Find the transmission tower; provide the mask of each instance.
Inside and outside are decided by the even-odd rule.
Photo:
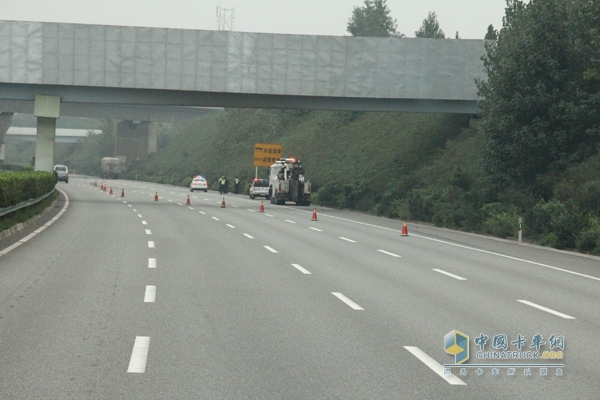
[[[234,21],[234,14],[235,8],[223,8],[220,2],[217,8],[217,29],[220,31],[226,30],[233,31]]]

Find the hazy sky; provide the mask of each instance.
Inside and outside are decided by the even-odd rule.
[[[365,0],[0,0],[0,20],[36,21],[175,28],[217,30],[217,7],[220,6],[229,21],[233,9],[233,31],[341,36],[349,35],[346,30],[347,22],[351,16],[353,7],[363,5]],[[506,0],[387,0],[393,18],[397,20],[399,31],[409,37],[413,37],[430,11],[435,11],[442,29],[448,37],[454,38],[456,31],[462,39],[483,39],[490,23],[499,30],[502,26]]]

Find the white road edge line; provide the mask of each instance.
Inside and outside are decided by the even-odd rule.
[[[380,249],[377,251],[380,252],[384,254],[391,255],[389,256],[400,258],[401,256],[384,250]]]
[[[290,264],[304,274],[312,274],[312,273],[304,268],[298,264]]]
[[[443,274],[458,280],[467,280],[467,279],[453,274],[439,269],[435,269],[434,267],[433,271],[435,271],[439,273]]]
[[[154,303],[156,298],[156,286],[154,285],[147,285],[145,290],[144,301],[146,303]]]
[[[560,317],[566,319],[576,319],[576,318],[548,308],[528,301],[526,300],[516,300],[521,303],[538,309]]]
[[[352,309],[357,310],[363,310],[365,309],[361,307],[356,303],[351,300],[341,293],[337,292],[332,292],[333,295],[352,308]]]
[[[149,258],[148,261],[148,268],[156,268],[157,265],[156,258]]]
[[[148,353],[149,349],[150,337],[144,336],[136,336],[127,372],[130,373],[145,373]]]
[[[452,374],[448,375],[444,374],[444,367],[420,349],[418,347],[410,346],[405,346],[403,347],[437,374],[445,380],[452,385],[466,385],[466,383],[456,376]]]
[[[274,253],[278,253],[278,251],[274,249],[269,246],[268,246],[264,245],[266,246],[262,246],[271,252]]]

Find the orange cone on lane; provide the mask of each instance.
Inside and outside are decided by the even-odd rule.
[[[317,220],[316,206],[313,210],[312,219],[312,221],[317,221],[318,219]]]
[[[187,196],[186,205],[190,205],[191,204],[190,201],[190,196],[189,195]]]
[[[154,201],[158,201],[158,196],[157,191],[155,194]]]
[[[122,198],[125,197],[124,190],[124,188],[122,188],[121,198],[122,196]]]
[[[221,208],[226,208],[225,199],[224,197],[223,197],[221,205]]]
[[[113,190],[111,185],[109,193],[111,195],[113,195]]]
[[[261,201],[260,208],[259,207],[259,212],[264,212],[264,206],[263,201]]]
[[[405,220],[403,224],[403,226],[401,236],[408,236],[408,230],[406,220]]]

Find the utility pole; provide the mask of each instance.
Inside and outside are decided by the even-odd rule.
[[[222,7],[220,2],[217,8],[217,29],[220,31],[226,30],[233,31],[234,13],[234,8],[227,9]]]

